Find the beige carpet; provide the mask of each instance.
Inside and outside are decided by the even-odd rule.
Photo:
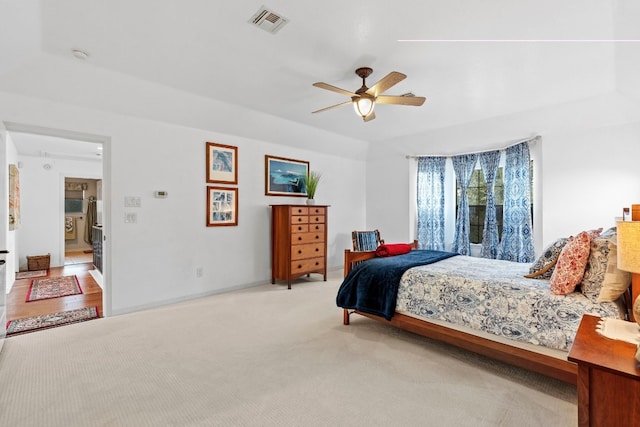
[[[283,285],[265,285],[152,310],[86,322],[8,338],[0,355],[0,426],[454,426],[577,426],[576,387],[482,358],[356,315],[351,326],[343,326],[341,310],[335,306],[335,295],[340,282],[340,272],[333,272],[328,283],[313,278],[296,282],[290,291]]]

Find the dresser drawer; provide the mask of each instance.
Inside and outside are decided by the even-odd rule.
[[[309,222],[309,216],[305,215],[295,215],[291,217],[291,224],[305,224]]]
[[[292,245],[308,243],[324,242],[324,232],[309,232],[307,233],[293,233],[291,240]]]
[[[324,256],[324,242],[320,243],[308,244],[297,245],[293,245],[291,249],[291,259],[294,260]]]
[[[309,224],[308,227],[308,231],[311,232],[315,232],[324,233],[325,228],[325,224]]]
[[[323,215],[312,215],[308,217],[308,219],[309,223],[313,224],[316,223],[320,223],[324,224],[325,222],[325,216]]]
[[[309,208],[307,207],[303,207],[295,206],[297,207],[292,207],[290,208],[290,212],[292,216],[301,215],[308,215],[309,213]]]
[[[303,224],[292,224],[291,227],[291,233],[298,233],[305,232],[309,232],[309,225],[305,223]],[[314,231],[318,231],[320,230],[316,230],[314,227]]]
[[[291,262],[291,273],[295,274],[315,271],[324,268],[325,261],[323,257],[318,258],[306,259]]]
[[[308,214],[311,215],[326,215],[326,208],[324,207],[311,207],[309,208],[308,209]]]

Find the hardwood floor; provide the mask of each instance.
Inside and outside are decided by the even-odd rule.
[[[87,307],[97,306],[101,318],[102,316],[102,290],[88,271],[94,268],[92,263],[66,265],[62,267],[53,267],[49,269],[49,277],[77,275],[83,294],[26,302],[26,298],[32,279],[22,279],[16,280],[6,300],[7,316],[7,321],[22,318],[65,311]]]
[[[77,251],[69,251],[65,253],[65,259],[64,264],[67,265],[73,264],[90,263],[93,261],[93,252]]]

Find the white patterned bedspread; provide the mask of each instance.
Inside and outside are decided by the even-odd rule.
[[[510,339],[565,351],[570,349],[582,316],[587,313],[610,318],[623,318],[624,311],[619,303],[595,303],[578,291],[565,296],[551,294],[549,280],[529,279],[522,277],[529,272],[529,264],[464,256],[456,256],[433,264],[408,269],[403,276],[399,286],[396,311],[428,319],[437,319],[487,332]]]

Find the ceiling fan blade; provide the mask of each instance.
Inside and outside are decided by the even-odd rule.
[[[349,97],[360,96],[356,94],[356,93],[345,90],[322,82],[317,82],[313,84],[313,86],[331,91],[336,92]]]
[[[337,104],[327,107],[314,111],[311,113],[316,113],[325,111],[344,106],[351,104],[352,104],[352,101],[350,100],[339,104]]]
[[[383,104],[407,105],[414,106],[420,106],[424,103],[426,99],[425,97],[411,96],[391,96],[381,95],[376,98],[376,103]]]
[[[391,72],[367,90],[366,93],[376,97],[380,95],[393,86],[403,80],[407,77],[406,75],[395,71]]]
[[[367,122],[372,120],[375,119],[375,112],[371,112],[371,113],[363,118],[364,122]]]

